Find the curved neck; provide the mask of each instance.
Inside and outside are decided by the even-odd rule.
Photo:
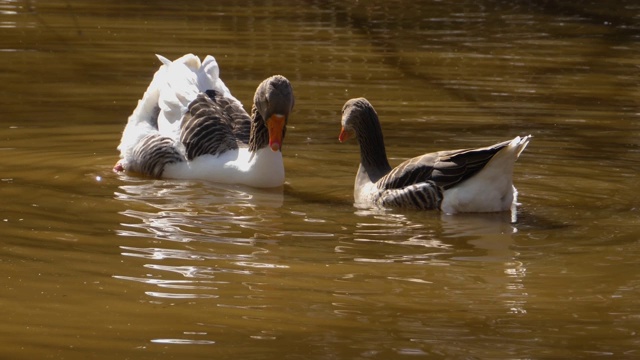
[[[392,170],[388,161],[385,148],[382,131],[377,114],[373,111],[369,111],[363,118],[364,121],[357,122],[356,137],[360,147],[361,161],[361,169],[365,170],[371,182],[375,182]]]
[[[269,145],[269,135],[268,130],[262,117],[258,111],[255,105],[252,107],[251,122],[251,129],[249,139],[249,149],[251,152],[255,152],[260,149]]]

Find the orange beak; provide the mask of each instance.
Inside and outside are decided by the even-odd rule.
[[[338,140],[342,143],[352,137],[352,133],[345,130],[343,126],[339,135]]]
[[[266,122],[267,127],[269,134],[269,146],[271,150],[275,152],[281,149],[282,145],[283,137],[283,131],[285,123],[285,117],[281,115],[273,114]]]

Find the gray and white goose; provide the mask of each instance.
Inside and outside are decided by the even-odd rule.
[[[233,96],[220,78],[218,64],[212,56],[207,56],[202,62],[194,54],[187,54],[173,62],[157,54],[162,63],[142,98],[129,118],[118,147],[121,158],[114,167],[115,171],[129,171],[157,178],[200,179],[223,183],[242,184],[254,187],[278,187],[284,184],[284,169],[281,149],[289,116],[294,106],[293,88],[285,77],[277,75],[268,78],[259,85],[255,93],[251,116],[244,110],[241,103]]]
[[[354,195],[355,205],[359,207],[408,208],[427,210],[438,209],[446,213],[475,212],[496,212],[510,210],[515,203],[517,192],[512,182],[514,163],[530,141],[531,135],[523,136],[482,148],[441,151],[421,155],[405,161],[393,168],[389,165],[384,144],[382,132],[378,116],[372,105],[364,98],[347,100],[342,110],[342,128],[338,141],[343,142],[354,136],[360,147],[360,164],[355,180]]]

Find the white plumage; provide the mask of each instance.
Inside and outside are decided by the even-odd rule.
[[[235,183],[258,187],[280,187],[284,181],[284,168],[280,150],[272,150],[259,141],[261,137],[253,135],[267,130],[266,124],[271,114],[278,114],[286,117],[293,106],[292,90],[289,83],[284,77],[276,76],[267,79],[258,87],[255,100],[263,103],[281,105],[278,111],[256,104],[251,117],[244,110],[241,103],[234,97],[219,76],[220,72],[216,60],[210,54],[202,62],[194,54],[186,54],[173,62],[157,54],[162,64],[154,75],[150,84],[129,118],[118,147],[121,159],[114,170],[140,172],[147,175],[184,179],[200,179],[223,183]],[[183,120],[194,104],[200,107],[193,110],[191,130],[199,131],[196,126],[209,126],[209,129],[200,131],[199,135],[207,134],[186,142],[182,133],[186,130]],[[197,146],[214,144],[218,150],[202,154],[190,159],[184,146]],[[233,145],[224,147],[217,148],[217,142]],[[147,144],[152,138],[163,144]],[[288,98],[278,97],[282,91]],[[195,111],[203,107],[207,113]],[[284,137],[284,129],[280,128],[280,136]],[[277,92],[275,100],[269,99]],[[269,128],[269,139],[273,135]],[[252,140],[254,145],[251,151],[250,146]]]
[[[513,184],[513,172],[515,163],[521,153],[526,147],[531,139],[531,135],[516,137],[505,147],[498,151],[480,171],[467,180],[444,191],[443,198],[440,208],[444,213],[477,212],[496,212],[510,210],[517,200],[517,191]]]

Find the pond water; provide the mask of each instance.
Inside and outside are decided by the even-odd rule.
[[[421,356],[456,358],[632,358],[640,356],[640,185],[640,6],[634,1],[593,2],[549,1],[359,1],[233,2],[0,0],[1,50],[0,205],[0,358],[268,359],[385,359]],[[287,183],[282,189],[262,190],[196,181],[156,180],[113,173],[121,130],[158,66],[156,52],[172,59],[187,53],[216,56],[224,82],[247,108],[259,81],[278,72],[291,80],[297,100],[283,148]],[[444,215],[438,212],[366,211],[352,207],[353,182],[359,159],[356,143],[339,144],[340,110],[347,98],[367,96],[380,116],[391,164],[429,151],[484,146],[528,133],[535,136],[514,169],[520,204],[514,222],[509,214]]]

